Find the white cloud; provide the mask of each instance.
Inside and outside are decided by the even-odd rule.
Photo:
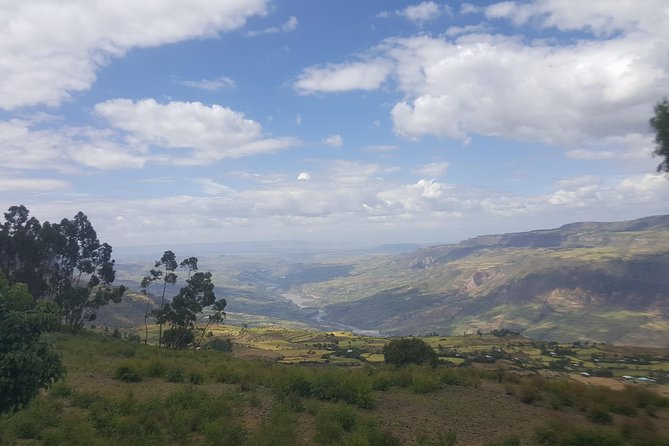
[[[609,2],[565,2],[553,0],[539,0],[531,3],[504,2],[485,9],[489,18],[509,18],[519,25],[535,22],[556,34],[554,39],[530,40],[518,35],[481,34],[479,28],[451,29],[451,34],[465,33],[454,40],[426,35],[404,38],[389,38],[361,55],[361,61],[306,68],[300,77],[300,88],[307,92],[349,91],[362,88],[362,80],[352,81],[347,69],[353,66],[357,73],[374,70],[380,74],[373,83],[365,76],[364,89],[378,89],[388,79],[392,79],[404,97],[391,108],[394,130],[398,135],[411,139],[433,136],[459,139],[466,142],[475,134],[546,143],[569,148],[571,157],[587,158],[632,158],[633,149],[621,145],[608,147],[607,137],[625,138],[647,132],[647,120],[652,111],[652,104],[665,95],[669,77],[669,66],[666,55],[669,50],[669,29],[666,25],[669,4],[660,0],[644,2],[617,2],[609,8]],[[599,33],[597,38],[561,39],[561,31],[591,29]]]
[[[235,192],[234,189],[217,182],[212,179],[208,178],[200,178],[193,180],[194,182],[201,185],[203,192],[209,195],[221,195]]]
[[[132,244],[169,235],[171,240],[207,241],[279,238],[321,238],[324,232],[334,239],[406,239],[408,229],[418,236],[414,240],[435,241],[441,238],[446,230],[454,237],[472,236],[489,229],[486,222],[493,218],[498,232],[521,228],[552,227],[578,219],[617,220],[664,212],[669,195],[669,183],[664,175],[641,175],[624,178],[589,177],[567,178],[557,183],[554,190],[546,193],[525,196],[493,190],[467,188],[426,179],[408,183],[400,179],[381,179],[379,175],[393,171],[393,166],[342,161],[330,162],[308,181],[294,177],[271,183],[255,183],[244,189],[232,189],[219,182],[206,178],[194,181],[203,186],[202,196],[172,195],[147,199],[101,199],[97,197],[70,197],[65,200],[32,198],[25,200],[26,206],[40,219],[57,220],[83,209],[92,220],[101,238],[112,243]],[[14,204],[16,194],[0,194],[0,208]],[[269,178],[271,173],[258,174]],[[117,219],[119,215],[133,218]]]
[[[481,7],[468,3],[462,3],[460,9],[460,14],[463,15],[471,14],[480,12],[481,11]]]
[[[385,60],[376,60],[367,62],[338,64],[306,68],[295,83],[296,90],[303,94],[322,92],[330,93],[357,90],[373,90],[379,88],[390,73],[391,66]]]
[[[297,141],[293,138],[265,138],[259,123],[246,118],[242,113],[217,105],[208,106],[198,102],[183,102],[175,101],[164,104],[159,103],[152,99],[134,101],[127,99],[114,99],[95,105],[95,112],[106,119],[114,127],[128,133],[128,139],[140,141],[143,143],[170,149],[192,149],[192,155],[186,158],[168,154],[161,157],[167,162],[174,162],[178,164],[201,164],[222,159],[269,153],[296,145]]]
[[[432,1],[426,1],[419,4],[409,6],[400,11],[400,15],[409,20],[416,23],[420,23],[436,19],[441,15],[444,9],[439,5]]]
[[[236,86],[234,80],[226,76],[222,76],[214,79],[203,79],[195,81],[189,80],[180,81],[179,83],[184,86],[210,91],[216,91],[226,89],[235,88]]]
[[[297,114],[295,117],[295,121],[296,125],[300,126],[302,123],[302,118],[301,114]]]
[[[667,36],[666,22],[669,11],[668,4],[664,0],[624,1],[591,0],[586,2],[557,0],[537,0],[530,3],[510,1],[501,2],[485,7],[484,12],[487,17],[496,19],[503,18],[511,20],[515,25],[522,25],[531,22],[545,28],[554,27],[561,30],[589,30],[598,35],[607,35],[618,31],[633,32],[641,31],[652,34],[662,33]]]
[[[334,135],[330,135],[322,140],[322,142],[326,145],[333,147],[339,147],[343,145],[343,139],[341,135],[337,134],[332,134]]]
[[[20,176],[6,176],[0,174],[0,193],[15,192],[54,192],[69,189],[70,185],[67,181],[55,179],[35,178],[28,178]]]
[[[263,35],[279,33],[280,32],[291,32],[297,29],[299,22],[297,18],[291,15],[288,20],[278,27],[271,27],[258,31],[250,31],[246,33],[247,36],[252,37]]]
[[[433,178],[437,178],[443,176],[446,172],[449,166],[449,162],[434,162],[426,165],[416,170],[414,172],[425,176]]]
[[[447,29],[445,34],[450,37],[452,37],[464,34],[480,33],[489,32],[493,29],[489,24],[485,23],[481,23],[476,25],[467,25],[463,27],[457,26],[452,26]]]
[[[144,2],[124,0],[93,0],[86,2],[62,0],[57,2],[4,2],[0,19],[0,80],[0,108],[11,110],[21,107],[43,104],[54,106],[69,98],[71,93],[87,90],[95,80],[97,70],[112,58],[122,56],[131,48],[157,46],[199,37],[208,37],[243,27],[248,17],[265,14],[268,0],[233,0],[222,2],[212,2],[208,0]]]
[[[140,145],[131,146],[120,141],[113,132],[85,127],[73,127],[61,126],[53,128],[38,128],[40,123],[31,121],[14,119],[9,121],[0,121],[0,152],[4,167],[16,169],[46,169],[70,172],[81,166],[103,169],[112,168],[142,168],[147,160],[144,148]]]
[[[297,180],[303,181],[307,181],[312,179],[311,174],[307,172],[302,172],[297,176]]]

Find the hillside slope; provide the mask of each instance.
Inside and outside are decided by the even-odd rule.
[[[378,330],[387,334],[419,334],[433,331],[448,334],[509,327],[533,337],[560,340],[589,339],[597,341],[643,345],[669,345],[669,290],[666,279],[669,268],[669,216],[655,216],[627,222],[605,223],[574,223],[556,229],[476,237],[457,244],[436,246],[389,258],[378,258],[360,263],[348,274],[326,281],[302,285],[302,293],[314,297],[313,302],[324,310],[327,320],[363,329]]]

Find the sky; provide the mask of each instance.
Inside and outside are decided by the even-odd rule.
[[[651,157],[654,145],[648,122],[655,104],[669,94],[669,3],[665,0],[550,0],[490,2],[363,0],[161,0],[0,0],[0,208],[23,203],[41,222],[71,218],[80,210],[89,216],[101,240],[119,246],[265,240],[292,240],[381,243],[451,243],[475,235],[555,227],[573,221],[618,221],[669,212],[669,179],[655,172],[660,159]]]

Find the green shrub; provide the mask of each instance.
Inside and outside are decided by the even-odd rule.
[[[74,391],[70,398],[70,403],[75,407],[83,409],[87,409],[91,407],[91,405],[95,402],[100,398],[98,395],[85,392]]]
[[[213,338],[204,345],[205,348],[213,350],[219,352],[232,352],[233,346],[231,339],[227,338]]]
[[[204,381],[204,377],[201,373],[194,371],[193,371],[189,373],[188,378],[189,382],[192,384],[199,385],[203,383]]]
[[[439,389],[441,385],[439,377],[432,369],[427,370],[421,369],[415,369],[412,377],[412,381],[410,388],[414,393],[421,394],[429,393]]]
[[[194,334],[192,330],[187,328],[171,328],[163,332],[162,343],[167,347],[178,349],[182,349],[186,347],[194,341]]]
[[[436,366],[438,359],[436,352],[424,340],[417,338],[403,338],[399,339],[394,339],[384,346],[383,352],[385,362],[392,365],[401,366],[411,364],[416,364],[420,365],[425,364]]]
[[[434,438],[429,437],[425,435],[419,437],[418,442],[419,446],[455,446],[457,439],[457,434],[453,431],[450,430],[445,433],[441,432]]]
[[[71,396],[73,392],[73,388],[61,381],[59,381],[53,385],[49,392],[49,396],[57,398],[67,398]]]
[[[166,374],[166,378],[168,382],[179,383],[184,382],[185,380],[185,371],[181,368],[176,367],[168,370]]]
[[[8,426],[8,430],[12,433],[14,437],[21,439],[31,439],[38,438],[43,430],[49,427],[57,426],[61,421],[61,414],[63,407],[61,401],[42,399],[36,399],[25,409],[17,412],[13,415]]]
[[[613,419],[609,412],[602,408],[597,407],[592,409],[588,414],[588,419],[594,423],[607,425],[613,423]]]
[[[250,444],[253,446],[293,446],[296,442],[296,434],[295,430],[296,424],[296,419],[294,414],[287,407],[280,405],[276,405],[270,414],[261,425],[260,429],[252,438]]]
[[[138,382],[142,380],[142,377],[138,367],[133,363],[125,363],[118,366],[115,370],[113,378],[124,382]]]
[[[151,359],[145,367],[146,376],[156,378],[164,376],[167,370],[167,365],[162,361],[158,359]]]
[[[205,436],[205,445],[210,446],[237,446],[243,444],[247,437],[247,433],[243,426],[238,422],[227,420],[217,420],[206,424],[203,428],[203,432]]]
[[[539,444],[550,446],[622,446],[626,443],[617,433],[606,430],[583,428],[575,426],[562,422],[550,421],[545,425],[538,428],[536,432],[536,439]]]

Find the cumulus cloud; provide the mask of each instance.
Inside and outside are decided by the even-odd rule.
[[[426,1],[419,4],[409,6],[402,10],[401,10],[400,14],[408,20],[415,22],[420,23],[436,19],[438,17],[445,11],[447,7],[443,7],[432,1]]]
[[[54,169],[63,172],[72,172],[77,165],[102,169],[127,168],[142,168],[147,160],[144,148],[140,144],[132,146],[121,141],[112,131],[95,129],[88,127],[78,127],[58,126],[54,128],[40,128],[38,122],[14,119],[9,121],[0,121],[0,144],[4,167],[16,169]]]
[[[342,146],[343,142],[343,139],[341,135],[337,134],[332,134],[334,135],[330,135],[322,140],[322,142],[326,145],[333,147],[338,147]]]
[[[202,196],[186,194],[144,199],[105,200],[98,197],[71,197],[66,200],[26,200],[25,204],[41,219],[56,220],[84,208],[102,237],[114,244],[122,240],[124,244],[136,243],[169,234],[174,238],[182,235],[192,241],[267,238],[271,227],[271,237],[322,237],[323,230],[337,238],[374,236],[387,239],[390,233],[407,240],[407,229],[424,241],[436,241],[448,230],[451,238],[477,235],[482,222],[494,218],[500,228],[536,228],[542,220],[546,226],[554,226],[571,221],[582,212],[586,219],[617,220],[666,211],[664,205],[669,199],[669,183],[663,175],[637,175],[624,178],[580,177],[562,179],[551,192],[526,196],[495,190],[468,188],[431,179],[405,181],[400,178],[383,179],[379,176],[394,170],[393,166],[361,163],[342,160],[329,163],[308,181],[294,177],[275,183],[255,183],[243,189],[228,188],[221,182],[207,178],[195,180],[203,187]],[[16,195],[0,194],[0,205],[11,206]],[[119,220],[117,216],[133,216]]]
[[[520,34],[527,23],[545,28],[553,38],[533,40],[517,35],[483,33],[485,24],[468,28],[453,28],[442,37],[426,35],[389,38],[362,54],[359,61],[306,68],[299,78],[304,91],[322,93],[360,89],[362,81],[343,82],[339,79],[351,79],[348,69],[354,66],[357,73],[374,70],[379,74],[374,83],[366,77],[364,88],[376,89],[389,80],[394,81],[403,98],[390,109],[394,130],[400,136],[411,139],[433,136],[458,139],[466,143],[474,134],[540,142],[567,147],[574,158],[633,158],[631,146],[609,144],[606,139],[612,137],[624,138],[646,132],[652,104],[664,95],[669,78],[669,66],[666,55],[669,50],[669,30],[666,26],[669,4],[661,0],[642,2],[616,2],[615,6],[603,1],[585,2],[568,2],[553,0],[538,0],[533,2],[503,2],[481,9],[463,5],[461,13],[484,12],[491,25],[500,20],[511,20]],[[592,31],[590,38],[562,39],[562,33],[576,30]]]
[[[226,76],[222,76],[214,79],[203,79],[194,81],[192,80],[187,80],[179,81],[179,84],[189,87],[203,90],[212,91],[216,91],[226,89],[235,88],[236,86],[234,80]]]
[[[249,37],[253,37],[262,35],[273,34],[281,32],[291,32],[297,29],[299,22],[297,18],[292,15],[289,19],[280,26],[276,27],[271,27],[258,31],[250,31],[245,34]]]
[[[273,152],[296,145],[297,141],[293,138],[265,138],[259,123],[246,118],[244,114],[219,105],[207,105],[197,102],[185,102],[173,101],[163,105],[152,99],[135,101],[128,99],[114,99],[95,105],[95,112],[105,118],[114,128],[127,132],[129,140],[166,148],[177,149],[187,148],[193,150],[190,157],[177,157],[168,154],[165,159],[180,164],[201,164],[226,158],[232,158]]]
[[[323,66],[311,67],[304,70],[295,83],[295,87],[299,93],[305,94],[322,92],[326,93],[341,92],[355,90],[373,90],[379,88],[390,73],[391,66],[387,61],[381,60],[373,60],[375,61],[338,64],[331,64]]]
[[[304,181],[312,180],[311,179],[311,174],[307,172],[302,172],[297,176],[297,180]]]
[[[450,8],[445,5],[440,5],[432,1],[425,1],[418,4],[407,6],[406,8],[392,12],[385,11],[378,14],[379,17],[389,17],[393,15],[399,16],[414,23],[419,24],[433,20],[445,13],[450,13]]]
[[[8,110],[41,104],[55,106],[69,97],[71,93],[87,90],[95,80],[97,70],[112,58],[122,56],[132,48],[157,46],[199,37],[208,37],[241,28],[249,17],[266,14],[268,0],[235,0],[220,2],[197,0],[186,2],[165,1],[157,2],[140,2],[124,0],[95,0],[88,2],[63,0],[56,2],[5,2],[0,19],[0,51],[3,61],[0,65],[0,108]]]
[[[638,31],[667,34],[666,25],[667,3],[661,0],[649,0],[642,2],[627,1],[611,2],[604,0],[594,0],[586,2],[555,0],[537,0],[533,2],[506,1],[490,5],[484,8],[484,12],[487,17],[497,19],[503,18],[511,20],[515,25],[524,25],[530,21],[545,28],[554,27],[561,30],[589,30],[598,35],[607,35],[618,31],[633,32]]]
[[[101,129],[88,126],[67,126],[56,120],[32,119],[13,119],[0,122],[0,152],[3,158],[3,167],[15,169],[45,169],[63,172],[79,172],[86,168],[105,169],[139,169],[150,163],[184,165],[203,165],[223,159],[270,153],[297,145],[299,141],[292,137],[266,138],[259,123],[246,118],[243,114],[218,105],[207,106],[196,102],[172,102],[161,104],[151,99],[136,101],[117,99],[95,105],[95,113],[109,121],[113,128]]]

